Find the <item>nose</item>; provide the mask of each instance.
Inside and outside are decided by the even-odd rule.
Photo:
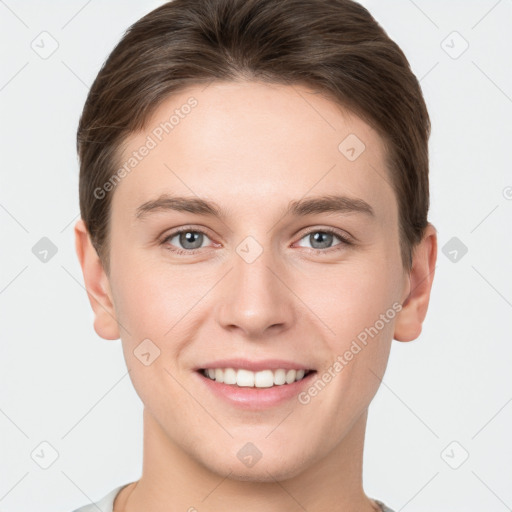
[[[219,295],[219,301],[217,311],[217,320],[221,327],[234,333],[238,331],[244,337],[250,339],[261,339],[267,337],[274,337],[277,333],[289,329],[296,320],[296,313],[293,300],[294,296],[287,282],[285,267],[276,258],[269,249],[264,249],[262,253],[252,262],[246,259],[235,252],[232,259],[233,267],[223,280]]]

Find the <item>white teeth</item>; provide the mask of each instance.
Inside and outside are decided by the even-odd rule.
[[[279,369],[274,372],[274,384],[277,385],[281,385],[285,384],[286,380],[286,370],[283,369]]]
[[[228,368],[224,370],[224,383],[226,384],[230,384],[232,385],[237,383],[237,373],[234,369],[230,368]]]
[[[255,373],[254,382],[255,387],[263,388],[264,387],[272,387],[274,384],[273,380],[274,376],[272,370],[264,370]]]
[[[215,369],[215,380],[218,382],[223,383],[224,381],[224,373],[222,369]]]
[[[247,387],[254,387],[255,376],[254,372],[243,369],[239,369],[237,373],[237,376],[236,383],[238,386]],[[218,370],[221,371],[223,370]]]
[[[265,370],[254,372],[244,369],[238,369],[228,368],[224,369],[218,368],[210,369],[203,370],[203,374],[211,379],[221,383],[232,385],[236,385],[240,387],[249,387],[266,388],[278,385],[290,384],[303,379],[306,371],[302,369],[298,370],[293,369],[287,370],[283,369],[273,370]]]
[[[286,374],[286,383],[289,384],[293,383],[295,381],[296,375],[296,370],[290,369]]]

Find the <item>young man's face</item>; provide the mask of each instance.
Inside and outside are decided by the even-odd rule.
[[[109,301],[96,308],[96,332],[107,339],[121,336],[124,354],[133,384],[145,407],[145,426],[162,445],[179,449],[203,467],[232,478],[261,480],[286,479],[337,451],[363,421],[384,372],[393,336],[405,341],[419,335],[424,303],[404,304],[412,289],[410,274],[404,270],[400,257],[398,209],[380,136],[358,117],[349,115],[329,100],[303,87],[252,83],[214,83],[190,88],[162,103],[148,123],[145,132],[131,135],[120,159],[119,168],[137,152],[125,175],[113,191],[108,289],[113,305],[109,316]],[[244,366],[235,360],[261,364],[257,369],[306,369],[315,371],[297,383],[258,388],[215,383],[197,370]],[[151,202],[167,197],[214,203],[223,211],[221,216],[164,207],[151,208]],[[329,196],[332,209],[325,209],[326,202],[299,210],[298,205]],[[257,375],[265,383],[282,373]],[[173,128],[163,125],[174,113]],[[181,227],[187,228],[181,237],[174,232]],[[198,103],[186,103],[193,96]]]

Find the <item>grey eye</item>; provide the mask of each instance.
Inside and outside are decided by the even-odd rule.
[[[199,231],[189,230],[185,230],[169,237],[168,240],[171,244],[174,238],[178,238],[177,246],[186,249],[192,250],[201,248],[203,243],[205,235]]]
[[[307,239],[310,244],[310,247],[314,249],[326,249],[338,244],[333,244],[333,240],[336,238],[341,239],[338,235],[327,231],[317,230],[309,233],[304,236],[301,240]]]

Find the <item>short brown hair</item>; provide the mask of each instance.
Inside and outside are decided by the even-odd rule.
[[[430,134],[430,120],[420,86],[403,52],[363,6],[351,0],[173,0],[152,11],[130,27],[104,63],[89,92],[78,127],[77,146],[80,162],[79,194],[81,215],[105,269],[109,273],[109,222],[112,192],[99,200],[94,192],[112,177],[118,164],[120,148],[127,135],[144,128],[150,116],[163,100],[189,86],[215,81],[251,80],[282,84],[301,84],[320,92],[356,114],[378,132],[385,144],[388,172],[398,201],[401,256],[404,268],[411,269],[413,247],[420,241],[426,226],[429,205],[428,160],[428,141]]]

